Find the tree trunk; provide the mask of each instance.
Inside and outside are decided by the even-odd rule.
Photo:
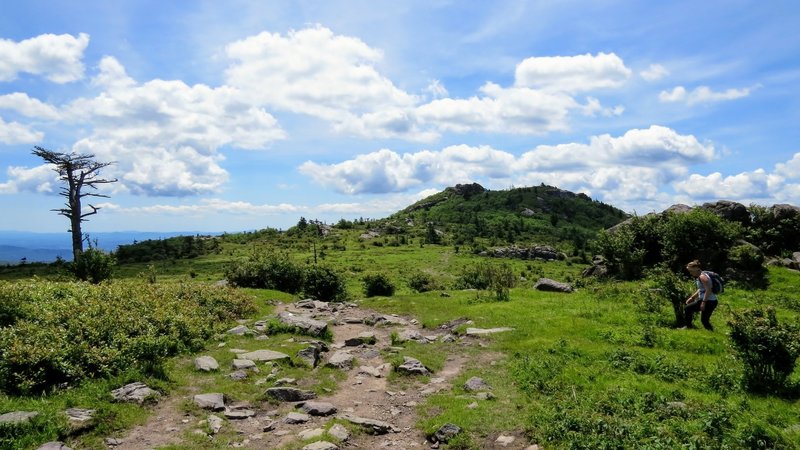
[[[83,251],[83,239],[81,227],[81,205],[80,198],[76,196],[76,198],[71,202],[71,216],[69,217],[71,222],[72,243],[73,253],[73,261],[76,263]]]

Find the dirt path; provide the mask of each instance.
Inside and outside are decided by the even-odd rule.
[[[314,401],[330,403],[336,407],[338,413],[325,417],[312,415],[307,423],[289,424],[285,420],[289,413],[300,412],[291,401],[276,406],[265,401],[249,405],[256,415],[245,420],[226,420],[222,428],[236,433],[226,433],[229,447],[254,449],[279,448],[302,440],[301,434],[326,428],[329,421],[343,414],[385,422],[391,425],[393,431],[383,434],[352,433],[340,448],[430,448],[421,431],[415,427],[418,420],[417,407],[425,402],[424,396],[440,390],[449,390],[453,381],[467,361],[453,342],[453,352],[446,359],[443,369],[432,375],[428,384],[423,383],[424,378],[404,379],[402,389],[386,382],[392,368],[379,351],[391,347],[391,333],[407,332],[420,338],[427,333],[429,339],[439,338],[448,332],[439,330],[437,334],[423,329],[412,319],[385,315],[353,306],[332,310],[318,303],[319,308],[300,308],[295,304],[278,304],[276,314],[285,311],[311,317],[329,323],[334,337],[330,350],[322,355],[321,366],[336,351],[346,351],[356,358],[354,368],[345,371],[346,377],[331,395],[318,397]],[[189,402],[197,389],[182,389],[155,405],[151,418],[143,425],[135,428],[114,448],[120,450],[153,449],[172,444],[184,444],[186,433],[200,433],[207,429],[202,422],[203,418],[183,413],[182,405]],[[377,343],[346,347],[344,342],[365,332],[374,334]],[[207,437],[210,442],[225,438],[221,435]]]

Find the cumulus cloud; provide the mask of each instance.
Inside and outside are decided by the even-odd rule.
[[[683,86],[678,86],[669,91],[663,91],[658,95],[661,102],[684,102],[690,106],[699,103],[707,103],[731,100],[737,99],[749,96],[752,88],[731,89],[721,92],[715,92],[706,86],[700,86],[691,91],[687,91]]]
[[[17,92],[0,96],[0,109],[5,109],[10,110],[27,117],[52,120],[56,120],[60,118],[60,114],[57,108],[34,98],[29,97],[26,93]]]
[[[669,71],[662,65],[658,64],[651,64],[648,68],[640,72],[640,76],[647,81],[651,82],[656,81],[665,77],[669,75]]]
[[[0,193],[5,194],[12,194],[24,191],[43,193],[51,193],[55,192],[55,188],[58,184],[58,180],[57,176],[50,165],[42,165],[34,168],[18,167],[12,166],[7,169],[8,182],[0,183]]]
[[[9,145],[35,143],[39,142],[43,139],[44,134],[31,128],[30,126],[18,123],[19,122],[5,122],[0,116],[0,142]]]
[[[50,34],[45,34],[18,42],[4,39],[0,39],[0,81],[10,81],[16,79],[19,73],[28,73],[42,76],[50,81],[61,84],[82,79],[84,75],[84,67],[82,63],[83,53],[89,42],[89,34],[81,33],[77,37],[67,34],[58,35]]]
[[[710,161],[716,155],[712,145],[700,143],[693,135],[682,135],[671,129],[652,125],[649,129],[633,129],[618,137],[603,135],[592,137],[588,144],[572,143],[551,146],[541,145],[518,156],[486,146],[476,147],[464,145],[446,147],[440,151],[425,151],[401,154],[385,149],[336,164],[320,164],[309,161],[299,167],[299,171],[319,184],[342,193],[357,194],[400,192],[430,184],[441,186],[478,180],[501,186],[512,184],[530,185],[544,182],[591,195],[623,205],[632,205],[656,198],[664,185],[686,176],[688,164]]]
[[[599,53],[595,55],[588,54],[572,56],[533,57],[525,59],[517,66],[515,76],[515,86],[520,87],[525,87],[549,91],[575,93],[610,88],[617,88],[623,85],[630,76],[632,72],[615,53]]]

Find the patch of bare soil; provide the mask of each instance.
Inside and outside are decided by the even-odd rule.
[[[450,390],[452,381],[468,361],[457,343],[452,343],[453,351],[447,358],[443,369],[431,376],[428,384],[423,383],[424,378],[403,380],[402,387],[389,385],[386,378],[392,369],[379,350],[391,346],[391,333],[408,331],[420,337],[427,334],[427,338],[440,337],[447,332],[440,330],[424,330],[412,319],[384,315],[352,306],[334,311],[328,308],[300,309],[294,304],[279,305],[276,312],[287,311],[308,316],[331,323],[334,339],[329,352],[323,354],[322,366],[335,351],[347,351],[355,357],[355,363],[351,369],[344,369],[347,375],[332,395],[319,397],[313,400],[330,403],[336,407],[338,413],[326,417],[312,416],[308,422],[293,425],[285,421],[290,412],[302,412],[296,408],[296,403],[286,402],[276,406],[267,402],[248,406],[255,412],[255,416],[247,419],[225,421],[222,430],[235,431],[207,437],[210,441],[228,439],[227,446],[252,449],[280,448],[302,440],[301,434],[325,427],[334,418],[344,414],[388,423],[393,431],[383,434],[352,433],[340,448],[389,448],[408,449],[429,447],[422,432],[415,427],[418,420],[417,406],[425,402],[424,396],[440,390]],[[191,400],[193,393],[188,390],[161,399],[147,423],[133,429],[116,448],[121,450],[150,449],[172,444],[180,444],[187,433],[204,433],[208,428],[201,422],[206,418],[187,415],[181,411],[181,403]],[[374,333],[377,343],[346,347],[344,342],[366,332]],[[239,437],[231,439],[222,435]]]

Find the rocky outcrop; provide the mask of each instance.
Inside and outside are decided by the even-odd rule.
[[[514,246],[510,247],[504,247],[491,249],[481,253],[482,255],[500,258],[529,259],[558,260],[562,260],[566,259],[566,255],[549,246],[545,246],[521,247]]]
[[[129,402],[140,404],[144,403],[146,400],[156,398],[160,396],[158,392],[150,388],[143,383],[139,382],[134,382],[112,391],[111,394],[116,401]]]
[[[748,225],[750,222],[750,214],[748,211],[746,206],[740,203],[724,200],[720,200],[716,202],[703,203],[702,208],[713,212],[720,217],[728,221],[738,222],[744,225]]]
[[[306,316],[298,315],[288,312],[281,312],[278,316],[278,320],[282,323],[296,328],[300,330],[305,334],[317,337],[322,337],[327,330],[327,323]]]
[[[403,373],[414,375],[430,375],[431,371],[426,367],[417,359],[405,356],[403,364],[397,367],[397,371]]]

